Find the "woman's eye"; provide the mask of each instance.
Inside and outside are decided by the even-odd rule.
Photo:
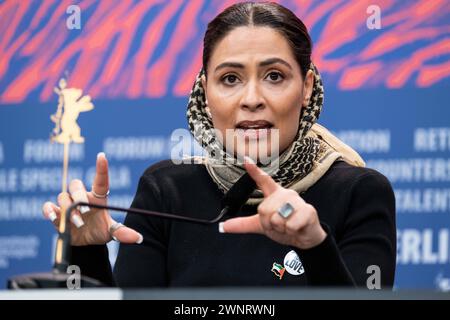
[[[236,83],[238,79],[235,75],[227,75],[223,77],[222,80],[224,83],[230,85]]]
[[[268,79],[274,82],[278,82],[282,80],[283,78],[282,74],[278,72],[270,72],[267,76]]]

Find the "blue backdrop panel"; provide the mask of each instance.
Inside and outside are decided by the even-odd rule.
[[[140,175],[146,167],[159,160],[169,158],[177,141],[172,135],[175,129],[187,128],[185,116],[187,97],[194,78],[201,66],[202,37],[208,21],[233,1],[5,1],[0,4],[0,288],[4,288],[8,277],[15,274],[50,270],[55,233],[50,223],[41,217],[41,205],[48,200],[54,201],[61,188],[62,146],[48,142],[53,126],[49,116],[55,113],[59,97],[53,91],[61,77],[67,77],[69,87],[79,88],[92,97],[95,110],[80,114],[78,121],[86,143],[71,147],[69,176],[82,179],[88,187],[92,183],[96,154],[104,150],[111,163],[111,204],[127,206],[131,203]],[[450,65],[450,6],[448,1],[370,1],[280,1],[299,15],[310,29],[315,45],[314,60],[322,74],[325,85],[325,106],[319,121],[360,152],[369,166],[383,172],[394,185],[397,202],[398,249],[395,287],[400,288],[432,288],[450,291],[450,110],[448,106]],[[66,10],[75,3],[80,13],[80,29],[69,29],[67,23],[76,11]],[[370,27],[379,12],[380,29]],[[112,262],[117,245],[110,244]]]

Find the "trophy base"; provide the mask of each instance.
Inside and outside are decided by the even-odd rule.
[[[12,290],[21,289],[62,288],[68,288],[73,282],[73,274],[58,273],[54,273],[48,272],[46,273],[38,273],[26,274],[13,277],[8,279],[7,288]],[[84,276],[80,276],[80,281],[79,283],[81,288],[104,287],[106,286],[96,279],[95,279]]]

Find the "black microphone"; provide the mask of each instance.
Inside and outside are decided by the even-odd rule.
[[[225,215],[236,216],[238,211],[246,202],[257,185],[247,172],[225,193],[221,201],[221,210],[216,218],[209,220],[201,219],[154,211],[135,208],[125,208],[113,206],[93,204],[86,202],[75,202],[66,209],[65,220],[66,226],[69,226],[71,213],[75,209],[80,206],[87,206],[91,208],[103,209],[157,217],[171,219],[191,223],[208,225],[219,222]],[[55,259],[52,273],[34,274],[26,275],[12,278],[8,282],[8,288],[15,288],[64,287],[68,276],[66,273],[67,269],[70,264],[70,253],[71,239],[70,228],[66,227],[63,233],[58,233],[58,241],[61,245],[61,249],[55,252]],[[94,279],[83,277],[82,279],[83,287],[90,286],[101,286],[101,283]]]
[[[208,225],[219,222],[225,215],[236,216],[238,211],[246,202],[256,187],[256,183],[255,182],[248,173],[244,173],[232,187],[225,194],[221,201],[221,212],[213,219],[209,220],[177,215],[175,214],[159,212],[137,208],[124,208],[106,205],[101,205],[84,202],[76,202],[66,209],[66,224],[69,225],[70,221],[69,219],[73,210],[80,206],[87,206],[93,208],[110,210],[158,217],[176,220],[191,223]],[[55,260],[54,269],[65,272],[69,264],[70,238],[70,228],[66,228],[65,232],[59,235],[59,239],[61,239],[63,243],[63,252],[62,256]]]
[[[221,202],[222,207],[222,211],[225,210],[229,213],[236,215],[239,210],[246,202],[256,187],[256,183],[247,172],[244,175],[240,177],[238,181],[232,186],[224,196]]]

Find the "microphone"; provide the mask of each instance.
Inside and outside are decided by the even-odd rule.
[[[222,208],[219,214],[213,219],[209,220],[183,216],[179,215],[148,210],[137,208],[125,208],[113,206],[93,204],[85,202],[76,202],[67,208],[66,216],[66,224],[69,225],[70,221],[71,212],[79,206],[87,206],[92,208],[103,209],[152,216],[197,224],[202,224],[207,225],[219,222],[225,215],[229,214],[235,216],[239,210],[245,203],[257,185],[248,173],[244,173],[232,187],[227,192],[222,199],[221,204]],[[59,257],[55,257],[55,262],[54,269],[65,272],[69,264],[70,240],[70,229],[66,228],[64,233],[60,233],[58,240],[61,240],[63,249]]]
[[[186,222],[190,223],[207,225],[219,222],[225,215],[236,216],[238,211],[245,203],[257,185],[248,173],[244,173],[232,187],[225,194],[221,201],[221,212],[213,219],[209,220],[183,216],[173,214],[135,208],[125,208],[113,206],[93,204],[86,202],[75,202],[66,209],[65,222],[68,227],[70,220],[71,212],[80,206],[87,206],[91,208],[104,209],[122,212],[152,216]],[[66,273],[70,263],[70,247],[71,239],[70,228],[65,228],[64,232],[58,232],[57,244],[59,242],[61,246],[55,253],[55,260],[52,273],[33,274],[15,277],[8,280],[8,288],[12,289],[33,288],[46,288],[65,287],[68,275]],[[82,286],[93,287],[102,285],[96,280],[82,276]]]
[[[225,210],[235,215],[239,209],[243,206],[250,196],[253,191],[255,190],[256,186],[255,182],[248,173],[246,173],[240,177],[238,181],[232,186],[224,196],[221,202],[222,207],[222,211]]]

